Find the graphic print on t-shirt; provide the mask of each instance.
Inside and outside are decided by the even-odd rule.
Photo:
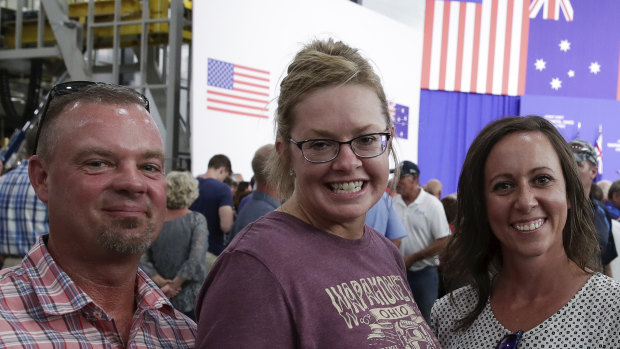
[[[383,349],[402,348],[410,349],[437,348],[428,327],[415,304],[407,283],[398,275],[368,277],[343,283],[324,289],[334,307],[349,329],[360,326],[368,326],[369,330],[368,339],[370,346]]]

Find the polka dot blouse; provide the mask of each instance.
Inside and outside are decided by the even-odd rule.
[[[517,348],[620,348],[620,283],[599,273],[593,275],[568,303],[539,325],[524,333]],[[451,303],[448,294],[434,304],[431,315],[431,326],[444,349],[455,348],[494,348],[500,339],[511,332],[503,327],[494,316],[488,301],[484,309],[467,331],[452,332],[455,323],[467,312],[474,308],[477,298],[474,290],[468,286],[455,291],[456,308]]]

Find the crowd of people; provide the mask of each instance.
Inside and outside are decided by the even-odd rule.
[[[0,347],[265,348],[543,348],[555,347],[620,348],[620,283],[611,278],[613,262],[618,258],[613,232],[620,230],[620,180],[594,182],[597,172],[596,152],[590,143],[577,139],[567,142],[550,122],[538,116],[502,118],[487,125],[470,145],[455,194],[444,195],[438,178],[420,184],[421,168],[414,162],[399,159],[393,146],[394,128],[381,80],[368,60],[347,44],[330,39],[312,41],[296,54],[281,83],[276,113],[276,140],[255,151],[251,164],[254,175],[249,182],[233,172],[230,159],[222,153],[211,157],[205,173],[196,178],[183,169],[165,174],[163,140],[149,112],[148,99],[130,88],[109,84],[79,81],[57,84],[50,92],[40,118],[26,134],[23,162],[0,177],[0,334]]]

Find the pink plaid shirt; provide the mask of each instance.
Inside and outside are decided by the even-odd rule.
[[[0,348],[7,348],[191,348],[195,347],[196,325],[193,321],[174,309],[163,294],[144,272],[137,270],[136,299],[137,306],[129,336],[129,342],[124,347],[113,319],[70,279],[48,253],[45,243],[47,236],[42,236],[32,248],[21,265],[0,271]]]

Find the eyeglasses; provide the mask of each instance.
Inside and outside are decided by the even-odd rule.
[[[349,144],[354,154],[361,158],[369,158],[376,157],[384,153],[387,148],[391,135],[389,132],[381,132],[362,135],[345,142],[327,139],[312,139],[300,141],[296,141],[290,138],[289,141],[297,146],[301,151],[305,159],[312,163],[323,163],[331,161],[337,157],[339,153],[341,145],[345,144]]]
[[[58,96],[62,96],[71,94],[81,90],[88,86],[99,85],[111,85],[109,84],[100,82],[84,81],[69,81],[71,82],[62,83],[55,85],[49,92],[44,106],[40,114],[41,115],[35,139],[33,150],[33,154],[37,154],[37,150],[42,127],[45,120],[50,103],[52,99]],[[150,113],[149,103],[148,99],[143,95],[138,93],[145,109]]]
[[[519,330],[517,332],[505,335],[498,343],[495,349],[516,349],[521,338],[523,334],[523,331]]]

